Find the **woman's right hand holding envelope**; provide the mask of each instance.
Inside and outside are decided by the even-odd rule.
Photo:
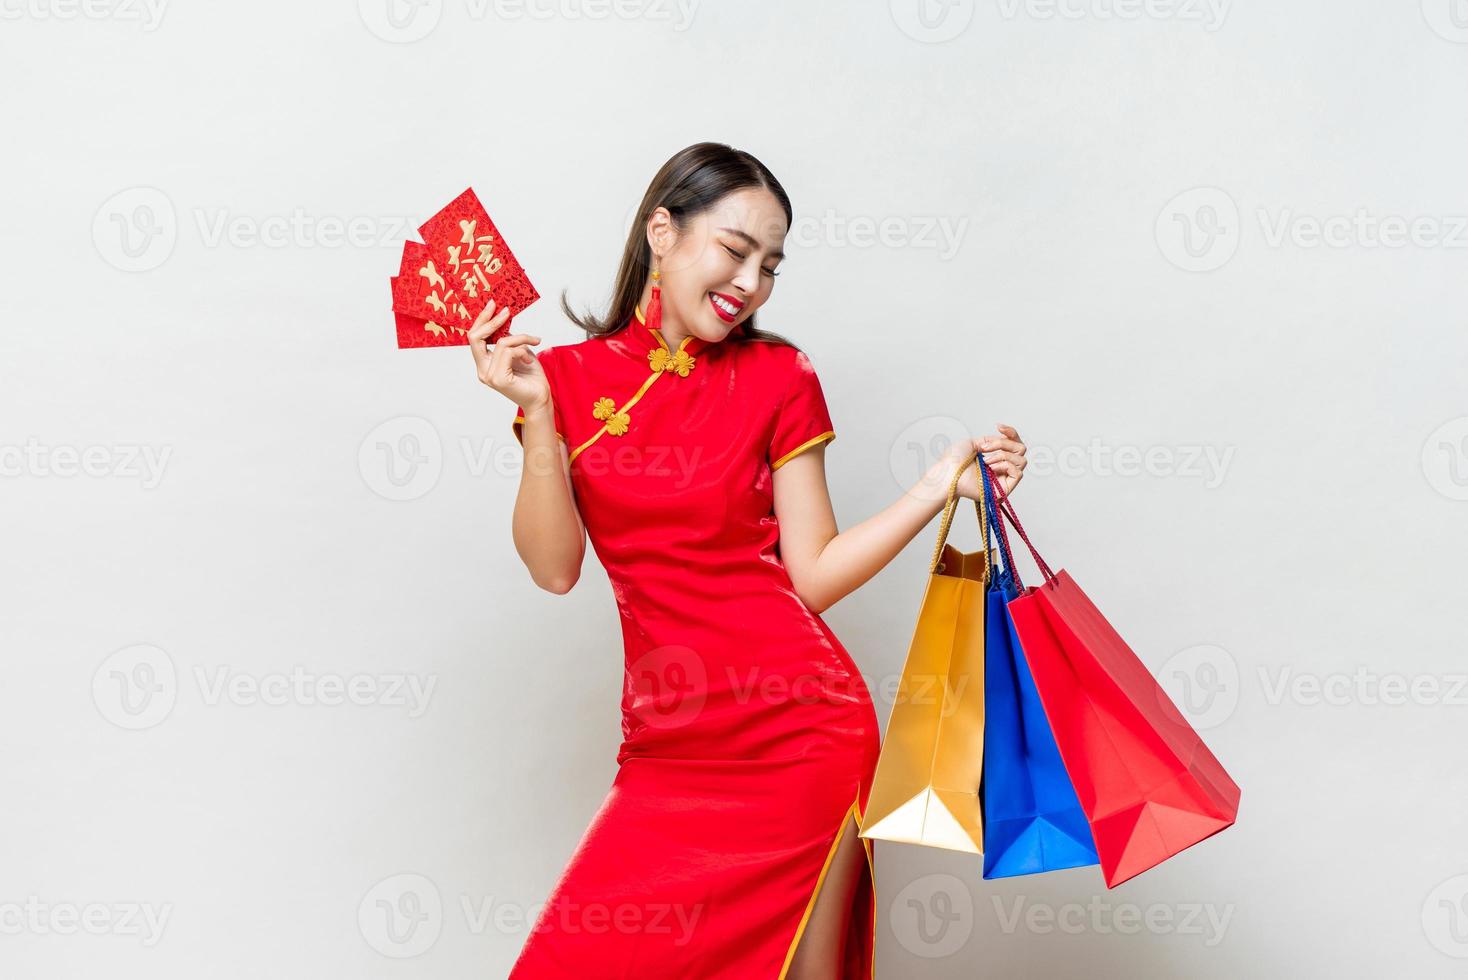
[[[551,403],[551,393],[548,379],[531,346],[541,343],[541,337],[527,334],[508,334],[492,345],[486,342],[509,318],[509,308],[498,309],[492,299],[478,317],[468,333],[469,343],[480,381],[510,399],[530,418],[531,414],[549,410]]]

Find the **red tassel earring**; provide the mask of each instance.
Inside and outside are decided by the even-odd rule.
[[[652,282],[651,295],[645,317],[645,325],[650,329],[660,332],[662,307],[659,282],[660,278],[660,272],[655,263],[651,272]]]

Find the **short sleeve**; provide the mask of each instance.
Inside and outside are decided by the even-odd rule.
[[[551,366],[550,350],[540,352],[537,356],[551,386],[552,396],[554,425],[557,436],[565,443],[566,439],[561,419],[559,399],[556,395],[553,370]],[[512,430],[517,441],[523,445],[522,427],[525,421],[524,408],[517,405],[516,415],[512,421]]]
[[[815,446],[834,440],[835,433],[821,385],[810,359],[803,351],[796,351],[793,372],[777,412],[769,452],[771,470],[777,469],[790,459]]]

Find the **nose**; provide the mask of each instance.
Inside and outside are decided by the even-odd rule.
[[[757,289],[759,270],[757,262],[751,267],[751,263],[747,262],[741,266],[731,282],[741,293],[740,298],[744,299]]]

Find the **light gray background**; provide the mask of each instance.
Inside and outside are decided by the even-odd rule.
[[[614,602],[594,555],[569,596],[537,592],[513,553],[508,526],[519,466],[508,402],[476,382],[466,350],[396,350],[386,280],[418,222],[473,184],[546,298],[517,321],[552,345],[580,339],[555,308],[563,286],[579,304],[604,302],[631,211],[660,163],[686,143],[713,138],[753,151],[781,177],[799,212],[787,266],[762,320],[806,346],[821,376],[839,435],[826,454],[839,521],[848,528],[893,501],[947,437],[1013,422],[1036,459],[1016,500],[1049,560],[1070,570],[1183,705],[1244,791],[1239,825],[1112,892],[1094,869],[982,882],[978,858],[879,843],[879,977],[1458,977],[1468,956],[1463,576],[1468,517],[1464,294],[1468,6],[1461,2],[1099,0],[815,6],[771,2],[483,4],[292,3],[139,5],[6,0],[0,32],[4,143],[0,426],[4,683],[0,685],[0,972],[9,977],[501,977],[614,774],[622,662]],[[826,614],[879,695],[890,699],[919,601],[936,523],[870,584]]]

